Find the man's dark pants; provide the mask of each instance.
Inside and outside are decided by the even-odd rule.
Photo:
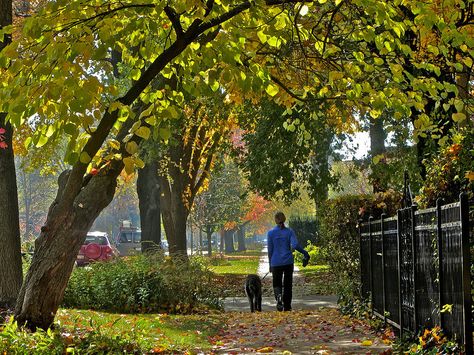
[[[287,311],[291,310],[292,294],[293,274],[294,268],[294,264],[289,264],[291,265],[276,266],[272,268],[273,283],[273,287],[275,291],[282,290],[283,292],[282,297],[284,310]],[[276,293],[274,297],[277,297]]]

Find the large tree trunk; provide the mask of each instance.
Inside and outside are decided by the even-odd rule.
[[[241,225],[238,229],[237,231],[238,241],[238,251],[244,251],[246,250],[245,239],[245,225]]]
[[[142,252],[159,247],[161,247],[161,226],[160,203],[160,188],[158,174],[158,163],[156,160],[148,163],[143,168],[138,171],[137,190],[139,201],[139,205],[141,225],[141,230]]]
[[[208,255],[209,257],[212,256],[212,230],[209,225],[208,227],[207,225],[206,230],[206,234],[208,243],[207,248]]]
[[[40,236],[35,243],[35,252],[16,304],[15,317],[18,322],[32,329],[40,328],[46,329],[52,324],[57,310],[62,299],[79,250],[85,239],[86,235],[100,211],[110,203],[115,193],[117,175],[109,176],[94,176],[80,191],[72,204],[68,206],[62,203],[63,194],[70,171],[64,171],[58,179],[59,186],[58,193],[49,210],[47,221],[42,228]]]
[[[314,153],[311,159],[312,167],[312,172],[310,182],[312,186],[316,209],[321,208],[322,204],[328,199],[329,185],[331,178],[331,174],[329,166],[329,159],[331,143],[333,136],[332,132],[328,130],[325,134],[320,137],[320,139],[316,144],[314,148]]]
[[[5,124],[5,114],[0,112],[0,128],[6,129],[5,138],[4,142],[9,146],[4,149],[0,148],[0,247],[0,307],[4,307],[9,308],[14,306],[17,297],[22,283],[22,268],[18,202],[14,157],[12,146],[12,128],[9,124]]]
[[[5,122],[6,118],[6,113],[0,113],[0,128],[5,130],[3,143],[8,146],[4,148],[0,148],[0,257],[0,307],[6,307],[10,308],[14,305],[21,286],[22,280],[21,241],[20,242],[19,219],[18,200],[16,178],[12,140],[13,134],[11,125]],[[0,0],[0,29],[12,23],[12,0]],[[5,36],[5,40],[0,43],[0,51],[10,42],[10,36]]]
[[[224,252],[225,240],[225,230],[222,228],[219,233],[220,239],[220,243],[219,252],[222,253]]]
[[[384,112],[381,116],[375,119],[370,117],[370,127],[369,131],[370,141],[370,157],[373,158],[377,156],[385,154],[386,150],[385,145],[386,133],[384,127],[384,115],[388,113]],[[374,166],[372,162],[373,170],[376,169],[376,173],[373,171],[372,182],[373,193],[385,191],[387,187],[383,184],[380,178],[380,174],[385,173],[385,172],[382,166],[386,164],[384,159],[380,159],[378,163]]]
[[[186,224],[189,212],[183,201],[182,192],[183,190],[179,188],[180,184],[177,180],[173,180],[173,184],[169,181],[167,177],[160,177],[160,183],[162,191],[160,204],[161,208],[164,227],[169,246],[169,252],[171,256],[182,256],[187,257],[186,228]]]
[[[227,230],[224,232],[225,246],[225,252],[228,253],[233,253],[235,252],[234,243],[234,231],[236,230]]]

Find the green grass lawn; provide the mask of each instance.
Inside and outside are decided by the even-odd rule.
[[[310,285],[311,294],[328,295],[336,294],[336,280],[334,275],[328,265],[309,265],[303,268],[301,264],[298,264],[299,269],[305,279],[305,282]]]
[[[195,315],[140,314],[115,314],[85,310],[61,309],[58,313],[56,319],[66,331],[75,332],[91,328],[107,338],[112,338],[118,336],[123,339],[129,339],[134,343],[138,344],[141,349],[147,351],[154,349],[184,351],[188,349],[198,349],[205,350],[211,347],[208,341],[208,337],[214,335],[222,325],[221,321],[222,317],[217,314]]]
[[[66,353],[79,354],[86,354],[131,353],[188,353],[193,354],[201,352],[207,353],[213,348],[208,338],[215,335],[223,326],[223,318],[221,314],[213,313],[202,315],[133,314],[115,314],[88,310],[60,309],[57,314],[54,331],[31,333],[17,330],[15,324],[11,323],[4,326],[0,325],[0,353],[13,354],[62,354]]]
[[[256,250],[252,249],[254,250],[249,250],[238,252],[227,254],[226,255],[227,257],[242,256],[261,256],[262,253],[260,249]]]
[[[220,265],[211,265],[211,270],[217,274],[237,274],[241,275],[254,274],[257,272],[259,261],[259,256],[251,256],[249,257],[242,257],[240,258],[236,257],[228,258],[225,262],[221,262]]]

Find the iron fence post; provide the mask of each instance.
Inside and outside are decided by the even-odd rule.
[[[416,263],[417,259],[416,250],[416,243],[417,241],[415,231],[416,233],[415,213],[417,209],[417,205],[412,203],[411,210],[411,218],[412,248],[412,259],[413,263],[412,267],[413,277],[413,289],[414,287],[413,294],[414,295],[413,302],[414,324],[414,333],[417,334],[418,327],[417,304],[417,292],[416,288],[417,282]]]
[[[462,249],[462,269],[463,303],[463,326],[465,351],[467,355],[473,355],[472,323],[472,313],[471,306],[472,308],[471,289],[470,264],[470,251],[469,228],[469,206],[467,193],[460,193],[460,214],[462,238],[461,237]]]
[[[441,210],[442,199],[438,198],[436,201],[436,207],[437,237],[438,259],[438,266],[439,298],[439,324],[442,329],[443,327],[443,314],[441,311],[444,302],[443,297],[442,289],[443,283],[443,253],[442,230],[442,219],[441,214],[442,208]]]
[[[383,313],[384,323],[386,323],[386,300],[385,279],[385,261],[384,257],[385,253],[384,244],[385,235],[384,230],[384,221],[386,217],[386,213],[382,213],[381,218],[381,248],[382,254],[381,252],[382,264],[382,281],[383,299],[382,297],[383,305]]]
[[[363,256],[362,247],[363,249],[362,232],[361,226],[362,224],[362,219],[359,219],[358,222],[359,243],[359,259],[360,279],[360,285],[359,289],[360,293],[363,299],[365,297],[364,292],[364,279],[362,261]]]
[[[399,311],[398,309],[399,314],[400,336],[401,339],[403,334],[402,303],[402,297],[401,276],[402,278],[401,271],[401,210],[397,210],[397,244],[398,274],[398,279],[397,277],[398,284],[398,288],[399,292],[398,296],[399,300]]]
[[[369,263],[370,269],[369,267],[370,273],[369,271],[370,291],[370,304],[371,312],[373,312],[373,275],[372,254],[372,224],[373,216],[369,216]]]

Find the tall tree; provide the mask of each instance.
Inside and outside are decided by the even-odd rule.
[[[21,241],[20,239],[18,199],[14,156],[13,149],[13,128],[10,123],[6,120],[7,113],[0,111],[0,207],[0,302],[0,307],[12,307],[16,300],[21,286],[22,280]],[[12,0],[0,0],[0,30],[12,24]],[[2,39],[0,36],[0,52],[11,42],[11,35],[5,35]]]
[[[459,0],[449,3],[449,11],[438,11],[438,2],[411,2],[407,3],[370,1],[303,2],[267,0],[263,3],[244,0],[240,3],[216,1],[196,2],[190,10],[186,1],[164,2],[108,1],[88,2],[73,0],[47,2],[43,10],[26,20],[21,41],[5,48],[0,55],[0,67],[8,69],[0,94],[8,103],[9,119],[16,125],[34,118],[37,133],[28,143],[40,147],[52,141],[68,137],[67,161],[73,165],[72,170],[61,175],[57,197],[51,208],[17,304],[16,319],[33,327],[50,325],[60,301],[76,255],[94,218],[111,201],[117,177],[124,166],[128,170],[144,165],[134,152],[139,141],[149,136],[150,128],[177,117],[176,111],[183,108],[183,93],[172,89],[156,90],[150,85],[160,74],[169,77],[177,74],[184,82],[181,87],[196,97],[201,96],[200,89],[210,87],[217,92],[223,86],[230,97],[237,98],[234,88],[241,86],[242,98],[253,96],[263,89],[277,101],[290,108],[297,100],[331,101],[331,108],[352,107],[357,103],[370,107],[376,117],[384,105],[392,106],[398,114],[408,115],[413,107],[419,113],[423,111],[426,96],[436,97],[434,107],[462,109],[458,101],[452,99],[452,81],[438,80],[437,76],[416,75],[404,70],[400,57],[417,67],[437,74],[437,58],[423,58],[425,52],[413,49],[400,39],[412,27],[421,36],[419,43],[426,45],[434,31],[441,42],[437,54],[448,59],[450,74],[459,74],[458,59],[472,64],[472,9]],[[279,48],[291,54],[284,59],[296,69],[304,60],[312,58],[304,72],[276,76],[282,66],[273,56],[262,62],[251,60],[262,55],[267,48]],[[121,50],[126,78],[120,83],[103,79],[110,70],[110,49]],[[429,127],[430,117],[420,114],[414,122],[417,129]],[[351,115],[326,115],[328,109],[323,109],[325,116],[346,121]],[[256,30],[259,41],[247,40],[250,28]],[[467,118],[457,111],[449,119],[460,121]],[[139,109],[142,104],[149,105],[151,112]],[[181,230],[171,230],[171,235],[181,235]],[[383,77],[374,85],[373,77]],[[92,174],[91,165],[99,169]],[[175,251],[183,246],[175,243]]]
[[[160,187],[158,173],[159,166],[157,159],[150,159],[143,168],[138,170],[137,189],[139,203],[141,230],[142,252],[145,252],[161,247],[161,223],[160,200]]]
[[[31,100],[10,90],[10,120],[16,124],[36,113],[37,117],[36,134],[27,143],[40,147],[60,139],[62,133],[70,137],[65,160],[72,164],[72,169],[62,173],[58,180],[58,192],[36,243],[34,256],[16,304],[15,315],[18,322],[33,329],[37,327],[46,328],[50,326],[62,298],[78,251],[96,217],[112,201],[118,177],[124,167],[129,173],[137,166],[143,166],[143,162],[136,156],[138,142],[150,135],[151,118],[175,112],[178,95],[170,90],[166,97],[159,90],[153,91],[149,85],[160,73],[168,75],[170,70],[167,66],[184,52],[192,59],[195,47],[190,44],[211,41],[219,32],[208,32],[250,8],[250,1],[231,8],[223,7],[213,2],[206,4],[196,12],[184,13],[171,7],[152,4],[118,3],[89,7],[78,1],[65,4],[47,3],[41,11],[25,21],[22,44],[14,43],[0,60],[1,67],[8,66],[12,58],[19,64],[10,68],[20,70],[21,76],[11,73],[11,82],[27,80],[30,98],[38,94],[38,100]],[[129,74],[129,80],[120,94],[118,87],[109,77],[103,82],[93,72],[109,73],[110,49],[122,49],[122,61],[132,64],[134,69],[125,68]],[[170,238],[170,252],[181,253],[185,249],[179,224],[170,220],[168,234]],[[168,192],[176,187],[166,180],[167,186],[163,186],[165,199],[173,198],[178,208],[186,210],[180,197],[173,197]],[[159,35],[147,36],[150,26],[160,29]],[[137,37],[129,34],[130,20],[134,21]],[[130,53],[122,48],[134,48],[140,44],[144,50]],[[50,23],[43,20],[50,16],[55,19]],[[163,211],[164,219],[174,216]],[[36,60],[39,66],[32,66],[30,62]],[[21,50],[22,56],[11,55]],[[213,49],[202,47],[210,53]],[[57,123],[50,123],[53,116]],[[52,75],[44,76],[45,70]],[[48,85],[43,85],[46,78]]]
[[[223,148],[233,124],[230,114],[230,106],[222,103],[223,97],[221,93],[216,95],[193,100],[187,103],[180,118],[176,120],[167,146],[162,153],[159,177],[161,192],[161,206],[162,216],[171,255],[187,255],[186,234],[186,223],[196,196],[207,182],[218,153]]]

